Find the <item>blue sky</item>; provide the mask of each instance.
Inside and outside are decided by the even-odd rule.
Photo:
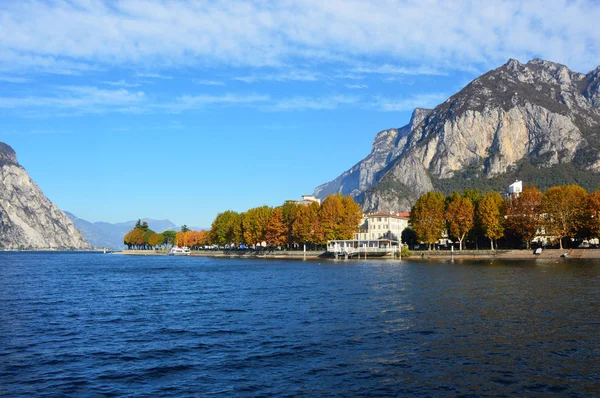
[[[229,209],[240,211],[264,204],[275,205],[313,191],[316,186],[332,179],[367,155],[376,132],[406,124],[414,107],[434,107],[482,73],[515,58],[523,62],[538,57],[562,63],[579,72],[587,72],[600,64],[600,37],[597,30],[600,6],[596,1],[529,1],[451,2],[431,0],[413,1],[198,1],[8,1],[0,2],[0,139],[14,147],[21,163],[50,199],[63,208],[87,220],[117,222],[141,217],[168,218],[178,224],[209,226],[216,213]]]

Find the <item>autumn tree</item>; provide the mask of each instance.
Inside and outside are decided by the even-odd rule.
[[[123,243],[129,248],[127,249],[131,249],[132,245],[133,245],[131,235],[132,235],[132,231],[128,231],[124,236]]]
[[[135,228],[132,232],[131,237],[131,241],[138,249],[143,247],[145,242],[144,238],[145,230]]]
[[[357,230],[363,216],[362,210],[352,197],[344,195],[341,200],[342,200],[343,210],[340,228],[339,229],[339,235],[338,239],[354,239],[354,234]]]
[[[588,195],[587,202],[586,210],[587,228],[589,229],[591,236],[596,237],[600,236],[600,190],[592,192]]]
[[[287,229],[288,239],[288,244],[294,243],[294,238],[292,228],[297,216],[298,210],[300,206],[295,201],[287,200],[281,207],[283,220],[285,224]]]
[[[156,233],[152,233],[149,237],[147,242],[148,244],[151,248],[154,248],[162,244],[163,238],[163,236],[159,234]]]
[[[321,226],[322,227],[325,240],[333,240],[340,239],[340,231],[342,226],[342,222],[344,210],[344,205],[342,202],[342,194],[333,194],[326,197],[322,203],[319,210],[319,218]]]
[[[481,198],[476,212],[483,231],[484,236],[490,239],[491,250],[495,249],[495,241],[504,235],[505,223],[505,202],[501,195],[497,192],[491,192],[486,194]]]
[[[482,196],[479,190],[475,189],[465,189],[462,194],[463,197],[470,199],[473,204],[474,208],[474,224],[472,229],[467,235],[467,240],[474,242],[477,249],[479,249],[479,237],[484,236],[484,233],[479,215],[479,204]]]
[[[283,212],[281,208],[277,206],[272,212],[267,225],[265,233],[265,239],[268,244],[272,246],[282,246],[288,243],[288,230],[283,218]]]
[[[187,230],[189,231],[184,232],[184,246],[186,246],[190,248],[194,248],[198,246],[199,242],[199,238],[198,231],[191,231]]]
[[[449,202],[446,209],[445,216],[448,223],[448,227],[450,235],[457,238],[459,241],[459,250],[462,250],[463,240],[466,235],[474,226],[474,207],[472,202],[469,198],[463,197],[459,195],[455,195]]]
[[[563,186],[556,186],[549,189],[543,196],[541,204],[541,210],[543,214],[543,224],[547,233],[552,235],[558,238],[560,249],[563,249],[562,241],[564,237],[574,236],[580,228],[584,227],[587,204],[587,194],[584,188],[576,185],[567,185]]]
[[[179,247],[185,246],[185,232],[181,231],[179,232],[177,232],[175,236],[175,245]]]
[[[294,224],[293,223],[292,232],[294,238],[297,242],[310,243],[308,244],[320,245],[325,242],[323,228],[321,227],[319,215],[319,203],[314,202],[306,206],[299,206]]]
[[[199,233],[198,239],[199,241],[199,245],[205,246],[210,244],[210,231],[205,230],[201,230]]]
[[[242,221],[243,231],[245,241],[249,244],[257,244],[265,241],[266,228],[273,209],[268,206],[262,206],[260,207],[250,209],[246,212]]]
[[[420,241],[428,243],[431,249],[434,244],[441,238],[445,228],[445,221],[444,217],[445,207],[445,199],[443,193],[431,191],[421,196],[416,202],[411,211],[410,221]]]
[[[540,216],[541,204],[543,196],[542,192],[533,186],[526,186],[518,196],[509,197],[507,201],[506,210],[506,224],[509,230],[523,239],[528,249],[530,248],[531,242],[535,237],[540,227]]]

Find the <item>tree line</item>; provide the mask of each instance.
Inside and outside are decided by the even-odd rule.
[[[430,249],[446,234],[459,242],[459,250],[462,250],[465,239],[476,242],[482,236],[489,240],[491,249],[497,248],[497,241],[503,239],[509,242],[524,243],[528,249],[536,237],[542,235],[553,243],[558,243],[561,250],[566,239],[580,240],[594,238],[600,236],[600,190],[588,194],[584,188],[576,185],[551,186],[544,194],[534,186],[526,186],[521,193],[504,198],[497,192],[482,194],[477,190],[466,190],[461,194],[455,192],[446,197],[440,192],[428,192],[421,196],[416,202],[411,211],[410,221],[419,241],[429,244]]]
[[[226,247],[237,247],[241,245],[261,245],[264,241],[268,247],[291,247],[295,245],[306,244],[316,247],[326,244],[327,240],[344,239],[352,239],[362,218],[362,212],[359,206],[351,197],[340,194],[335,194],[327,197],[321,204],[314,202],[309,205],[300,205],[293,201],[286,201],[283,205],[275,207],[261,206],[240,213],[229,210],[218,214],[212,223],[210,230],[190,231],[185,224],[179,232],[167,231],[156,233],[148,228],[147,223],[138,221],[133,229],[124,236],[124,244],[130,249],[149,250],[172,246],[187,246],[193,250],[211,246]]]
[[[174,231],[168,230],[161,233],[157,233],[150,229],[146,221],[142,222],[138,219],[133,229],[125,234],[123,243],[130,249],[146,250],[169,246],[172,246],[175,242],[176,232]]]
[[[291,247],[294,245],[307,244],[315,247],[326,244],[327,240],[344,239],[352,239],[362,217],[362,212],[359,206],[351,197],[340,194],[334,194],[328,196],[321,204],[314,202],[308,205],[300,205],[293,201],[286,201],[283,205],[275,207],[264,206],[253,208],[241,213],[229,210],[218,214],[212,223],[209,238],[212,243],[221,246],[235,244],[259,245],[265,242],[267,246]]]

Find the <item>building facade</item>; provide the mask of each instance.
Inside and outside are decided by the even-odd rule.
[[[410,213],[405,212],[401,213],[394,213],[379,212],[375,213],[364,214],[361,226],[359,228],[359,232],[355,234],[355,240],[373,240],[388,239],[400,242],[401,240],[402,233],[408,226]]]
[[[317,199],[314,195],[302,195],[302,199],[295,202],[299,205],[303,205],[307,206],[315,202],[320,205],[321,201],[318,197]]]

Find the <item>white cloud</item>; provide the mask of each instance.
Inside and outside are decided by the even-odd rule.
[[[337,95],[331,96],[315,97],[299,96],[286,99],[281,99],[268,106],[267,110],[286,111],[311,110],[333,110],[345,106],[356,104],[359,102],[359,98],[351,96]]]
[[[137,74],[136,72],[136,77],[144,78],[148,78],[166,80],[171,80],[173,76],[164,75],[159,73],[149,72],[138,72]]]
[[[349,89],[364,89],[368,88],[368,85],[364,84],[346,84],[343,86]]]
[[[89,1],[32,0],[28,1],[3,2],[0,13],[0,71],[39,71],[51,73],[77,74],[119,66],[146,69],[150,64],[157,71],[172,68],[230,66],[274,67],[294,65],[299,61],[314,64],[358,64],[357,60],[375,65],[381,60],[382,67],[363,66],[364,73],[427,74],[455,69],[468,70],[484,70],[502,63],[511,57],[523,60],[540,57],[564,63],[576,70],[584,72],[600,64],[600,36],[594,28],[600,19],[600,8],[594,0],[530,0],[523,2],[508,0],[453,2],[438,0],[310,0],[250,2],[239,0],[216,0],[212,2],[123,0],[118,2]],[[165,77],[158,73],[144,73],[150,77]]]
[[[196,84],[200,85],[215,86],[221,86],[225,85],[225,83],[221,81],[209,80],[195,79],[191,80]]]
[[[0,82],[15,83],[27,83],[31,81],[31,79],[21,77],[9,76],[0,76]]]
[[[123,87],[137,87],[141,85],[138,83],[129,83],[124,80],[120,80],[118,81],[101,81],[100,83],[112,86]]]
[[[428,67],[424,66],[410,67],[403,67],[387,64],[382,65],[360,66],[353,69],[353,72],[357,73],[374,74],[397,75],[445,75],[445,73],[435,68]]]
[[[68,111],[74,113],[99,113],[111,110],[117,110],[127,112],[132,112],[145,101],[145,96],[142,91],[132,92],[124,89],[108,90],[87,86],[60,86],[50,95],[27,96],[17,97],[0,97],[0,109],[23,109],[32,110],[49,109],[61,111]]]
[[[304,71],[297,71],[293,70],[282,73],[266,73],[254,75],[246,76],[235,77],[234,80],[242,81],[248,83],[253,83],[261,81],[275,81],[279,82],[298,81],[304,82],[313,81],[317,81],[319,77],[315,73]]]
[[[173,113],[179,113],[191,110],[208,108],[212,106],[235,105],[244,105],[246,106],[258,103],[267,103],[271,98],[267,95],[254,94],[246,95],[241,95],[228,93],[221,95],[195,95],[197,96],[185,95],[178,98],[172,103],[155,105],[157,108],[161,108]]]

